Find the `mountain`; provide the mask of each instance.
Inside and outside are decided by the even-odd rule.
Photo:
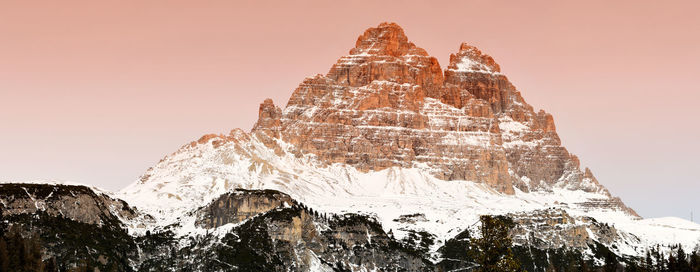
[[[657,244],[667,249],[680,243],[689,253],[700,239],[700,225],[675,218],[644,219],[612,194],[561,144],[552,115],[529,106],[492,57],[463,42],[444,71],[436,59],[408,40],[402,28],[391,22],[366,30],[346,56],[341,57],[327,73],[305,78],[282,109],[268,99],[260,104],[258,119],[250,133],[237,128],[225,135],[208,134],[163,158],[137,181],[115,194],[80,191],[97,204],[88,221],[77,217],[68,219],[100,227],[103,221],[114,222],[115,237],[131,237],[125,245],[139,248],[138,252],[108,255],[127,263],[120,268],[135,270],[245,270],[350,271],[384,270],[399,267],[411,272],[463,268],[460,263],[445,264],[465,250],[464,239],[475,232],[480,215],[507,215],[517,223],[512,233],[518,256],[533,271],[542,271],[552,260],[563,249],[571,249],[594,265],[601,263],[603,251],[633,262]],[[3,215],[43,213],[39,218],[56,217],[55,206],[68,207],[62,202],[45,202],[46,194],[32,194],[27,185],[14,185],[12,194],[0,191]],[[60,185],[44,185],[39,191],[60,190],[61,199],[77,202]]]
[[[340,58],[326,75],[307,77],[293,93],[283,110],[268,99],[260,105],[259,118],[250,133],[237,129],[226,135],[206,135],[171,154],[145,173],[140,180],[120,192],[120,196],[137,206],[146,209],[166,224],[172,223],[173,216],[206,204],[218,195],[237,188],[280,190],[320,211],[335,213],[358,212],[376,216],[386,228],[401,236],[413,231],[428,231],[441,241],[449,239],[476,221],[479,214],[501,214],[514,213],[526,216],[535,211],[558,210],[556,217],[571,216],[578,226],[591,219],[613,225],[623,234],[613,239],[605,239],[589,228],[579,229],[590,240],[609,240],[608,246],[619,242],[618,250],[620,254],[641,255],[646,245],[684,242],[691,247],[698,235],[698,231],[679,229],[675,240],[657,236],[639,216],[600,184],[589,169],[581,169],[579,160],[562,146],[551,115],[541,110],[536,112],[502,73],[494,59],[469,44],[461,44],[444,72],[436,59],[409,41],[401,27],[391,22],[364,31],[347,55]],[[404,224],[402,216],[421,213],[421,220]],[[566,241],[559,244],[571,246],[577,242]]]
[[[80,185],[59,184],[42,182],[43,183],[16,183],[0,184],[0,241],[5,242],[2,238],[7,239],[9,244],[18,237],[37,237],[41,242],[41,251],[46,253],[45,259],[52,260],[54,267],[62,271],[90,259],[94,267],[104,270],[113,267],[128,267],[129,260],[134,258],[138,247],[134,239],[128,232],[128,228],[136,228],[144,226],[129,226],[127,222],[153,222],[150,216],[139,212],[122,200],[110,196],[101,190]],[[7,271],[36,271],[37,269],[20,270],[17,266],[10,270],[0,257],[0,266]],[[14,254],[22,256],[24,249],[18,249]]]

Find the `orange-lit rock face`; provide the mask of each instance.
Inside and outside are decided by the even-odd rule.
[[[267,99],[259,106],[259,117],[253,129],[254,130],[258,130],[265,133],[269,136],[275,138],[279,137],[281,125],[280,119],[282,115],[280,108],[274,105],[272,99]]]
[[[493,58],[466,44],[462,44],[458,53],[451,55],[450,63],[444,73],[436,59],[409,41],[400,27],[392,23],[383,23],[361,35],[348,56],[341,57],[328,74],[306,78],[294,92],[283,111],[267,100],[260,107],[260,117],[253,130],[257,134],[281,139],[294,145],[298,153],[315,154],[321,161],[329,163],[346,163],[364,171],[379,170],[392,166],[411,167],[424,167],[432,174],[445,180],[469,180],[485,183],[504,193],[514,193],[513,185],[523,190],[547,188],[556,182],[565,182],[566,186],[594,190],[601,190],[594,178],[586,176],[579,168],[579,161],[562,147],[555,130],[552,116],[543,111],[535,112],[505,76],[500,73],[500,68]]]
[[[358,38],[355,48],[351,49],[348,56],[341,57],[338,61],[330,70],[327,76],[338,84],[347,85],[355,87],[364,86],[374,81],[389,81],[401,84],[406,83],[422,86],[426,89],[440,88],[443,83],[443,74],[437,59],[428,55],[426,51],[409,42],[403,31],[398,25],[391,23],[384,23],[376,28],[371,28]]]

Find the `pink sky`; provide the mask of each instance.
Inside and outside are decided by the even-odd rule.
[[[410,40],[438,58],[443,67],[462,41],[472,43],[493,57],[531,105],[552,113],[564,145],[581,159],[608,188],[644,216],[677,216],[687,218],[692,208],[700,218],[699,156],[700,78],[700,1],[578,1],[388,1],[276,1],[4,1],[0,2],[0,180],[55,179],[76,181],[114,190],[125,187],[165,155],[206,133],[225,133],[237,127],[249,130],[255,121],[259,103],[269,96],[281,107],[305,76],[327,72],[331,65],[354,45],[355,40],[365,29],[386,21],[395,21],[404,28]]]

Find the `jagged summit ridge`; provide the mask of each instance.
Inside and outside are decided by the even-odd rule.
[[[495,73],[500,73],[500,67],[491,56],[484,54],[476,47],[462,42],[458,53],[450,55],[450,63],[447,69],[462,72],[472,72]]]
[[[357,39],[355,47],[349,51],[349,55],[387,55],[397,57],[405,55],[411,50],[415,50],[416,46],[409,41],[403,30],[398,24],[385,22],[380,24],[378,27],[368,29]],[[419,48],[418,52],[422,52],[422,55],[428,56],[426,51]]]
[[[552,116],[543,111],[535,112],[503,74],[495,60],[474,47],[463,43],[456,54],[452,54],[450,64],[443,73],[436,59],[409,41],[402,29],[394,23],[382,23],[377,27],[366,30],[358,39],[350,54],[342,57],[331,68],[328,74],[306,78],[293,93],[284,109],[280,109],[269,99],[260,105],[259,118],[251,132],[280,156],[282,150],[279,141],[292,147],[287,150],[296,156],[313,155],[319,163],[327,165],[338,163],[349,165],[363,171],[377,171],[391,167],[420,168],[438,178],[446,180],[464,180],[483,183],[503,193],[513,194],[515,188],[526,192],[532,190],[550,190],[554,186],[608,194],[592,175],[581,170],[579,161],[563,147],[556,132]],[[468,69],[460,69],[468,64]]]
[[[445,180],[467,180],[485,183],[502,192],[512,195],[514,186],[524,191],[546,189],[558,184],[592,191],[605,190],[592,179],[585,179],[577,159],[563,147],[556,133],[552,116],[543,111],[535,112],[503,74],[494,59],[473,46],[463,43],[458,52],[452,55],[447,69],[443,73],[437,60],[409,41],[402,29],[394,23],[382,23],[377,27],[368,29],[358,38],[355,47],[333,65],[328,74],[308,78],[295,90],[285,108],[278,114],[277,107],[267,100],[261,106],[261,115],[253,130],[294,145],[299,154],[315,154],[321,162],[349,164],[364,171],[375,171],[395,166],[412,167],[427,163],[432,174]]]
[[[408,41],[403,29],[394,23],[382,23],[378,27],[368,29],[358,39],[354,48],[350,50],[349,55],[341,57],[338,61],[330,70],[326,76],[337,84],[356,87],[368,85],[374,81],[387,81],[402,84],[407,83],[415,85],[420,85],[427,89],[436,88],[442,84],[443,80],[442,70],[436,58],[429,56],[425,50]]]

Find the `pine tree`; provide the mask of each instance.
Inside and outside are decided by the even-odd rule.
[[[514,256],[511,249],[512,245],[512,241],[509,235],[510,230],[515,226],[514,222],[509,218],[502,216],[496,216],[496,217],[484,215],[479,218],[482,224],[481,231],[481,238],[472,239],[471,243],[476,246],[475,259],[479,266],[475,271],[485,272],[500,271],[504,272],[517,271],[523,271],[520,263]]]
[[[47,260],[47,261],[44,266],[44,271],[49,272],[58,272],[58,266],[55,257],[50,258],[52,259]]]
[[[4,239],[0,237],[0,272],[9,272],[9,262],[10,262],[8,253],[7,244]]]
[[[589,272],[591,271],[587,262],[582,257],[579,259],[579,263],[580,271],[583,272]]]
[[[604,257],[605,265],[604,263],[603,271],[608,272],[614,272],[616,271],[619,264],[617,258],[613,253],[608,251],[606,255]]]
[[[553,263],[551,262],[549,262],[548,266],[545,271],[548,272],[557,272],[556,268],[555,268]]]
[[[27,252],[24,241],[21,235],[18,230],[14,231],[13,239],[12,239],[16,254],[14,254],[14,262],[11,260],[10,271],[20,271],[24,270],[26,266]]]
[[[697,248],[691,255],[690,258],[690,265],[691,271],[698,272],[700,272],[700,250],[699,252]]]
[[[679,243],[678,248],[676,255],[677,257],[677,267],[678,271],[683,272],[690,272],[692,271],[689,263],[688,257],[683,248]]]
[[[660,252],[660,249],[658,245],[657,246],[655,249],[652,249],[652,254],[655,260],[655,263],[656,267],[655,271],[665,271],[665,262],[664,258]]]
[[[624,271],[629,272],[639,272],[646,271],[641,266],[640,268],[636,262],[632,262],[627,265],[627,266],[624,270]]]
[[[110,272],[115,272],[119,271],[118,266],[117,268],[116,262],[112,262],[110,266],[107,271]]]
[[[677,259],[671,252],[669,255],[667,267],[669,271],[675,271],[673,272],[679,271],[678,268],[678,264]]]
[[[650,252],[648,249],[646,253],[644,269],[647,271],[651,271],[653,268],[653,263]]]
[[[43,266],[41,248],[41,243],[39,239],[38,235],[35,235],[26,240],[28,244],[27,249],[28,247],[28,257],[27,266],[29,269],[29,271],[43,271]]]

